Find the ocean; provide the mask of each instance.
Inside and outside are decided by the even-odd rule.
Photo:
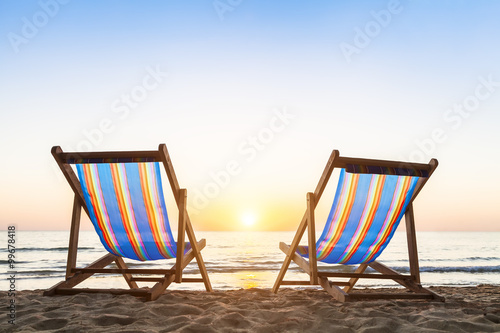
[[[426,286],[473,286],[481,284],[500,285],[500,232],[418,232],[417,237],[422,284]],[[278,248],[279,241],[291,242],[294,232],[197,232],[198,239],[206,237],[207,245],[202,253],[214,289],[223,290],[246,288],[271,288],[285,256]],[[9,276],[15,271],[15,286],[17,290],[45,289],[64,279],[69,232],[65,231],[17,231],[15,237],[15,261],[13,271],[8,267],[8,252],[4,251],[0,260],[1,290],[9,290]],[[389,245],[378,260],[402,273],[408,273],[406,234],[398,231]],[[81,231],[78,256],[78,266],[82,267],[106,253],[94,231]],[[119,288],[127,288],[122,276],[97,276],[81,284],[82,287]],[[174,260],[163,260],[143,263],[128,261],[130,267],[170,268]],[[293,262],[285,278],[295,280],[308,278]],[[394,282],[383,280],[359,281],[359,286],[377,286],[381,287],[398,286]],[[172,284],[169,289],[181,289],[202,290],[204,285],[200,283]],[[184,278],[197,273],[197,265],[192,263],[184,270]],[[7,245],[7,232],[3,232],[0,238]],[[349,271],[349,267],[338,266],[339,271]]]

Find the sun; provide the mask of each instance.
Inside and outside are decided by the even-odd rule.
[[[246,212],[241,215],[241,222],[244,226],[249,227],[256,225],[257,219],[256,215],[250,212]]]

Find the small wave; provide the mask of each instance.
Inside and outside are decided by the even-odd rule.
[[[450,267],[445,266],[441,267],[428,266],[420,267],[420,272],[435,273],[500,273],[500,266],[448,266]],[[406,273],[410,271],[408,267],[396,267],[395,270],[402,273]]]
[[[469,258],[464,258],[463,261],[480,260],[491,261],[496,260],[500,260],[500,257],[467,257]]]
[[[14,265],[17,266],[21,264],[24,264],[31,263],[30,261],[22,260],[15,260],[14,258]],[[7,260],[0,260],[0,267],[5,267],[4,265],[10,264],[11,263]]]
[[[420,268],[421,272],[435,272],[442,273],[453,272],[476,273],[499,273],[500,271],[500,266],[465,266],[463,267],[426,267]]]
[[[475,256],[477,257],[454,258],[452,259],[448,258],[444,258],[444,259],[440,258],[436,258],[420,259],[421,262],[447,262],[451,260],[456,261],[464,262],[485,261],[500,261],[500,257],[479,257]],[[394,260],[394,262],[399,261],[407,261],[407,259],[405,260]]]
[[[59,275],[64,274],[65,270],[61,269],[62,270],[57,270],[51,269],[49,270],[42,270],[22,271],[20,270],[16,271],[16,275],[22,276],[25,277],[31,277],[29,278],[36,277],[43,277],[55,275]]]
[[[68,251],[68,247],[63,247],[45,248],[41,248],[32,247],[28,248],[18,248],[17,251],[21,252],[21,251],[25,252],[34,251],[45,252],[49,251],[54,252],[66,252]],[[96,248],[92,247],[79,247],[78,250],[93,250]]]

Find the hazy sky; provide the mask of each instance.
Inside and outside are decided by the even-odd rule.
[[[499,194],[500,88],[500,1],[299,1],[229,0],[211,1],[70,1],[66,0],[0,1],[0,121],[1,147],[0,226],[15,225],[24,230],[69,229],[73,195],[50,154],[51,147],[58,144],[65,150],[153,150],[162,142],[168,146],[181,187],[187,187],[190,217],[197,230],[295,230],[305,210],[306,192],[314,190],[332,149],[339,149],[342,155],[426,162],[434,156],[441,165],[414,204],[418,230],[500,230]],[[321,229],[333,199],[336,181],[334,176],[317,210],[317,222]],[[171,219],[176,220],[171,197],[167,197]]]

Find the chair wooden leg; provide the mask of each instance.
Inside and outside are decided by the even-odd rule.
[[[286,254],[286,256],[272,290],[273,293],[277,293],[287,271],[296,250],[305,231],[307,227],[307,212],[306,212],[300,224],[296,234]]]
[[[344,291],[337,286],[331,283],[327,278],[321,277],[320,276],[319,280],[322,287],[331,295],[336,299],[341,302],[344,302],[349,300],[349,294]]]
[[[210,292],[213,291],[205,265],[201,254],[201,250],[199,246],[195,236],[194,231],[190,222],[189,219],[186,219],[186,232],[190,241],[192,250],[196,259],[206,290]]]
[[[147,294],[145,299],[148,301],[155,300],[167,289],[169,285],[175,281],[176,274],[171,275],[165,275],[165,277],[153,286]],[[182,263],[177,261],[173,268],[175,272],[183,270],[195,257],[194,251],[192,247],[183,257]],[[203,239],[196,244],[199,251],[205,247],[205,240]],[[201,280],[205,281],[204,279]]]
[[[359,279],[360,278],[350,278],[349,282],[349,286],[345,286],[343,290],[344,292],[348,293],[352,290]],[[366,269],[369,266],[366,264],[362,264],[356,269],[355,273],[357,274],[361,274],[364,273]]]
[[[134,281],[132,281],[132,275],[130,274],[124,273],[123,275],[127,283],[130,288],[138,288],[138,286],[136,282]],[[128,267],[122,257],[116,257],[115,262],[118,268],[123,269],[129,268]]]
[[[416,232],[414,216],[413,207],[412,203],[410,203],[405,214],[405,219],[407,235],[408,250],[409,256],[410,273],[414,278],[416,283],[420,283],[420,272],[419,267],[417,246],[416,237]]]
[[[55,285],[43,293],[46,296],[50,296],[56,294],[59,289],[63,289],[72,288],[87,279],[93,275],[93,273],[75,273],[70,278]],[[85,268],[103,268],[115,261],[116,258],[117,257],[111,254],[107,254],[102,257],[89,265]]]
[[[185,246],[186,219],[186,211],[187,189],[180,189],[179,194],[179,201],[178,208],[179,206],[178,227],[177,249],[176,254],[176,266],[175,283],[182,283],[182,269],[180,269],[183,258]]]
[[[418,294],[424,293],[432,295],[433,299],[441,301],[445,301],[444,297],[428,289],[424,288],[421,284],[414,281],[410,279],[403,279],[399,280],[394,278],[394,281],[400,284],[410,290]],[[371,263],[370,262],[369,266],[374,269],[383,274],[395,274],[399,275],[399,273],[383,264],[379,262],[375,261]]]
[[[316,284],[318,280],[317,259],[316,245],[315,224],[315,220],[314,209],[316,205],[315,200],[314,193],[307,193],[307,203],[308,237],[308,242],[309,262],[310,280],[311,284]]]
[[[150,290],[146,296],[146,300],[149,301],[156,300],[166,289],[173,281],[174,283],[175,275],[166,275],[163,280],[155,284]]]
[[[69,240],[67,261],[66,276],[66,280],[74,274],[70,271],[74,268],[76,268],[77,255],[78,247],[79,234],[81,214],[81,209],[82,207],[78,197],[75,194],[74,199],[71,224],[70,231],[70,236]]]

